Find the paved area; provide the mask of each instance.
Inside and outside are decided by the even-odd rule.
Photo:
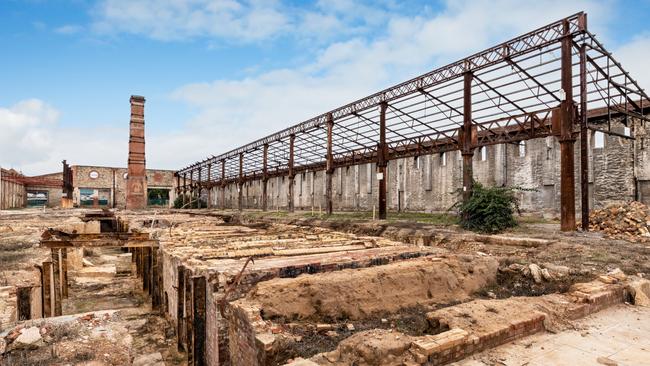
[[[641,366],[650,365],[650,308],[625,305],[619,305],[590,316],[576,322],[574,330],[569,330],[554,334],[546,332],[534,335],[473,356],[453,365],[460,366],[473,366],[496,365],[518,366],[565,365],[572,366],[595,365]]]

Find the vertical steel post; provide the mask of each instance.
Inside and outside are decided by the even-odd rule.
[[[268,142],[263,147],[263,166],[262,189],[262,210],[267,212],[268,196],[267,192],[268,174]]]
[[[200,197],[201,199],[202,185],[202,178],[201,180],[202,169],[200,166],[197,170],[198,174],[197,175],[197,181],[196,185],[197,195],[197,206],[199,209],[203,207],[201,207]]]
[[[226,160],[222,158],[221,163],[221,180],[220,184],[221,188],[221,209],[225,209],[225,186],[226,188],[225,180]]]
[[[294,181],[295,177],[294,168],[294,151],[295,135],[291,133],[290,138],[289,154],[288,169],[288,179],[289,177],[288,185],[289,183],[288,190],[288,212],[294,212]]]
[[[333,213],[332,190],[332,175],[334,171],[332,140],[333,129],[334,123],[332,114],[328,112],[327,119],[327,145],[326,168],[326,199],[327,215],[331,215]]]
[[[380,105],[379,144],[378,142],[377,149],[378,193],[379,198],[378,207],[378,217],[383,220],[387,218],[387,169],[386,169],[388,162],[386,139],[386,112],[388,104],[383,101]]]
[[[187,172],[183,173],[183,187],[182,191],[183,193],[183,197],[182,201],[183,207],[187,204],[186,199],[187,199],[186,195],[187,189]]]
[[[462,194],[463,202],[468,202],[472,194],[473,184],[473,165],[474,147],[472,143],[473,126],[472,123],[472,87],[473,75],[470,71],[466,71],[464,75],[464,88],[463,109],[462,146],[463,170],[463,190]]]
[[[560,110],[560,137],[559,135],[561,164],[560,170],[561,180],[561,231],[573,231],[576,229],[575,214],[575,193],[574,160],[574,145],[575,139],[573,135],[574,110],[573,99],[572,66],[572,39],[570,32],[569,23],[565,19],[564,24],[564,36],[561,42],[561,85],[564,92],[564,100],[561,101]]]
[[[207,203],[207,207],[209,210],[212,206],[212,202],[211,204],[212,199],[212,195],[211,176],[212,165],[210,162],[207,167],[207,178],[206,180],[208,184],[208,190],[207,192],[208,196]]]
[[[580,117],[580,139],[581,161],[581,224],[583,231],[589,231],[589,185],[588,179],[589,171],[588,161],[587,114],[587,87],[586,54],[586,44],[583,43],[580,48],[580,108],[581,112]]]
[[[243,186],[244,182],[243,169],[243,153],[239,153],[239,171],[238,192],[238,210],[241,211],[243,210]]]

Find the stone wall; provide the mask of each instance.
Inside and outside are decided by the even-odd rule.
[[[560,194],[560,146],[555,136],[524,141],[520,144],[501,144],[475,149],[473,168],[475,179],[485,185],[518,186],[535,190],[519,192],[523,211],[547,213],[555,216],[559,212]],[[599,208],[614,203],[636,199],[650,203],[650,156],[645,137],[650,127],[645,127],[638,121],[633,121],[629,131],[638,137],[636,141],[613,135],[603,135],[604,147],[596,147],[594,130],[589,134],[590,201],[591,207]],[[448,210],[458,199],[458,193],[462,186],[462,158],[459,150],[446,153],[390,160],[387,170],[388,187],[387,200],[389,210],[398,210],[432,212]],[[378,189],[375,164],[362,164],[349,167],[337,168],[333,174],[333,200],[334,210],[374,210],[378,201]],[[324,171],[297,173],[294,182],[294,205],[297,210],[326,210]],[[267,189],[269,210],[285,210],[288,206],[288,177],[269,178]],[[243,187],[243,198],[244,208],[261,208],[262,194],[262,181],[256,180],[245,183]],[[580,145],[576,140],[575,152],[576,212],[580,213]],[[225,187],[225,208],[237,208],[238,200],[237,184],[233,183]],[[222,207],[222,188],[216,186],[210,194],[212,207]],[[626,130],[620,121],[612,121],[612,130],[623,135]]]

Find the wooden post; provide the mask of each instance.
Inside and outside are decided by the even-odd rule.
[[[192,278],[193,296],[193,357],[194,365],[198,366],[202,366],[206,364],[205,356],[206,328],[206,278],[202,276]]]
[[[58,316],[62,315],[62,304],[61,281],[60,261],[59,256],[59,249],[51,249],[52,265],[53,273],[52,277],[53,283],[53,288],[54,310],[53,312],[54,316]]]
[[[32,318],[31,309],[31,293],[32,287],[31,286],[27,287],[16,287],[17,305],[17,317],[18,321],[28,320]]]
[[[160,285],[158,281],[159,279],[158,248],[151,248],[152,252],[151,259],[152,263],[151,268],[151,290],[152,310],[160,310],[160,302],[161,298],[160,293]]]
[[[326,208],[327,215],[331,215],[333,212],[332,189],[332,176],[334,171],[333,152],[332,141],[333,129],[334,123],[332,114],[328,112],[327,119],[327,140],[326,173]]]
[[[42,265],[42,282],[43,317],[49,317],[53,316],[52,311],[52,273],[52,262],[48,261],[44,261]]]
[[[68,298],[68,271],[67,252],[67,248],[62,248],[61,250],[61,254],[62,286],[62,298]]]
[[[177,274],[178,278],[177,297],[177,347],[178,351],[183,351],[184,349],[185,322],[184,318],[185,310],[185,266],[179,266]]]
[[[189,270],[185,270],[185,275],[185,333],[186,347],[188,358],[188,365],[193,365],[194,360],[194,356],[193,352],[194,348],[194,341],[193,337],[194,333],[193,320],[193,286],[191,275]]]

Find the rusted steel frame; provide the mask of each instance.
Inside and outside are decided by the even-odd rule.
[[[52,299],[54,295],[52,291],[53,265],[51,261],[45,261],[42,265],[42,279],[41,283],[42,287],[42,301],[43,317],[49,317],[53,316]]]
[[[455,112],[461,117],[463,117],[463,112],[452,106],[447,102],[437,97],[425,90],[420,90],[421,93],[442,104],[446,106]],[[473,119],[471,121],[479,127],[484,129],[486,128]],[[442,111],[437,105],[436,107],[442,112]],[[454,124],[458,125],[462,127],[462,126],[454,122]],[[489,132],[489,129],[485,129],[488,130]]]
[[[596,47],[588,43],[588,47],[597,51],[606,56],[607,56],[608,60],[612,62],[621,72],[625,74],[628,79],[637,89],[640,93],[644,94],[641,96],[649,99],[648,95],[646,95],[643,88],[641,88],[637,81],[630,76],[629,72],[627,72],[617,60],[613,57],[611,53],[607,51],[603,45],[596,39],[594,35],[587,30],[585,25],[585,34],[589,36],[589,40],[594,43]]]
[[[605,77],[608,79],[609,84],[614,86],[619,92],[620,94],[625,96],[625,97],[631,105],[632,104],[635,109],[636,110],[640,110],[640,108],[638,104],[630,97],[627,94],[619,84],[612,81],[604,70],[588,55],[586,55],[586,60],[600,73]]]
[[[336,137],[339,138],[346,140],[351,143],[357,144],[364,147],[366,146],[355,141],[350,139],[348,136],[344,136],[341,134],[337,134]],[[345,150],[349,152],[355,151],[349,148],[344,145],[337,143],[333,141],[332,146],[340,149]],[[336,125],[342,129],[352,132],[354,132],[346,127],[339,124]],[[306,132],[301,133],[303,134],[307,134],[310,136],[314,136]]]
[[[589,183],[588,178],[589,168],[588,163],[587,110],[587,90],[586,45],[582,44],[580,47],[579,58],[580,56],[580,140],[581,162],[581,226],[583,231],[589,231]]]
[[[187,204],[186,199],[187,199],[186,195],[187,191],[187,174],[185,171],[183,174],[183,186],[182,191],[183,193],[182,197],[182,203],[184,207]]]
[[[388,147],[386,143],[386,111],[389,103],[384,102],[380,104],[380,110],[379,115],[380,119],[379,128],[379,141],[377,147],[377,171],[379,175],[377,180],[378,182],[378,215],[379,219],[384,220],[387,218],[387,178],[388,152]]]
[[[202,172],[202,168],[200,165],[197,169],[197,178],[195,186],[196,186],[196,196],[197,204],[199,209],[201,208],[200,197],[201,197],[202,185],[202,178],[201,180]]]
[[[332,144],[332,139],[334,123],[333,117],[331,113],[327,117],[327,144],[326,167],[326,210],[328,215],[331,215],[333,213],[332,190],[332,175],[334,171],[333,151]]]
[[[569,25],[566,21],[564,24],[564,37],[562,38],[561,57],[561,86],[564,91],[565,97],[560,106],[559,116],[560,166],[560,195],[561,231],[573,231],[576,229],[575,212],[574,144],[575,138],[573,135],[574,110],[572,75],[572,38]]]
[[[208,198],[207,201],[207,207],[208,209],[212,208],[212,187],[208,185],[206,186]],[[211,180],[212,162],[208,164],[207,173],[207,178],[206,180],[208,183],[212,181]]]
[[[386,123],[384,123],[385,127],[385,131],[396,135],[404,139],[405,139],[409,138],[392,129],[386,126]],[[356,114],[356,116],[368,121],[372,123],[376,123],[370,119],[362,115],[358,114]],[[386,122],[386,118],[384,116],[384,122]],[[379,107],[381,108],[381,103]]]
[[[473,74],[469,71],[464,74],[464,86],[463,91],[464,95],[463,108],[463,126],[459,132],[462,141],[461,145],[463,162],[463,190],[462,192],[463,202],[468,202],[472,194],[473,180],[473,173],[472,160],[474,153],[474,148],[472,145],[473,122],[472,124],[472,106],[471,102],[472,98],[472,86]]]
[[[513,102],[510,98],[491,86],[476,75],[473,75],[473,79],[478,81],[489,89],[495,93],[500,97],[505,100],[523,113],[526,113],[526,110],[517,104]],[[492,100],[492,98],[489,99]]]
[[[525,69],[523,68],[516,62],[509,57],[508,56],[505,60],[505,61],[527,77],[529,80],[533,81],[536,85],[542,89],[549,95],[553,97],[557,102],[561,102],[560,98],[557,96],[552,92],[542,83],[541,83],[534,77]]]
[[[389,108],[399,112],[409,118],[417,122],[421,125],[426,127],[434,131],[439,134],[441,134],[444,136],[457,142],[457,140],[452,136],[447,135],[444,131],[441,131],[435,128],[430,126],[419,119],[402,110],[401,109],[389,104],[388,106]]]
[[[214,158],[218,159],[235,156],[242,152],[246,152],[274,140],[285,138],[302,130],[315,127],[326,123],[328,114],[334,119],[339,119],[356,112],[376,107],[382,102],[389,102],[415,92],[420,88],[427,88],[456,78],[468,71],[475,71],[486,68],[504,61],[505,57],[516,57],[535,50],[541,49],[560,40],[564,34],[563,27],[565,23],[569,25],[571,35],[586,31],[586,14],[579,13],[555,22],[473,55],[420,76],[351,103],[324,114],[318,116],[269,136],[265,137]],[[202,163],[209,161],[205,159]]]
[[[317,147],[318,148],[322,147],[322,137],[316,136],[306,131],[301,134],[301,140],[307,141],[307,142],[311,143],[313,147]],[[322,161],[322,155],[319,155],[317,152],[311,151],[308,149],[306,149],[307,153],[311,156],[319,159],[315,161]],[[346,150],[350,152],[355,151],[345,147],[337,143],[333,142],[333,147],[337,147]],[[303,157],[306,161],[308,159]],[[338,134],[337,137],[341,137]],[[308,136],[309,138],[304,137]],[[364,145],[359,144],[360,146]],[[302,149],[305,150],[305,148]]]

